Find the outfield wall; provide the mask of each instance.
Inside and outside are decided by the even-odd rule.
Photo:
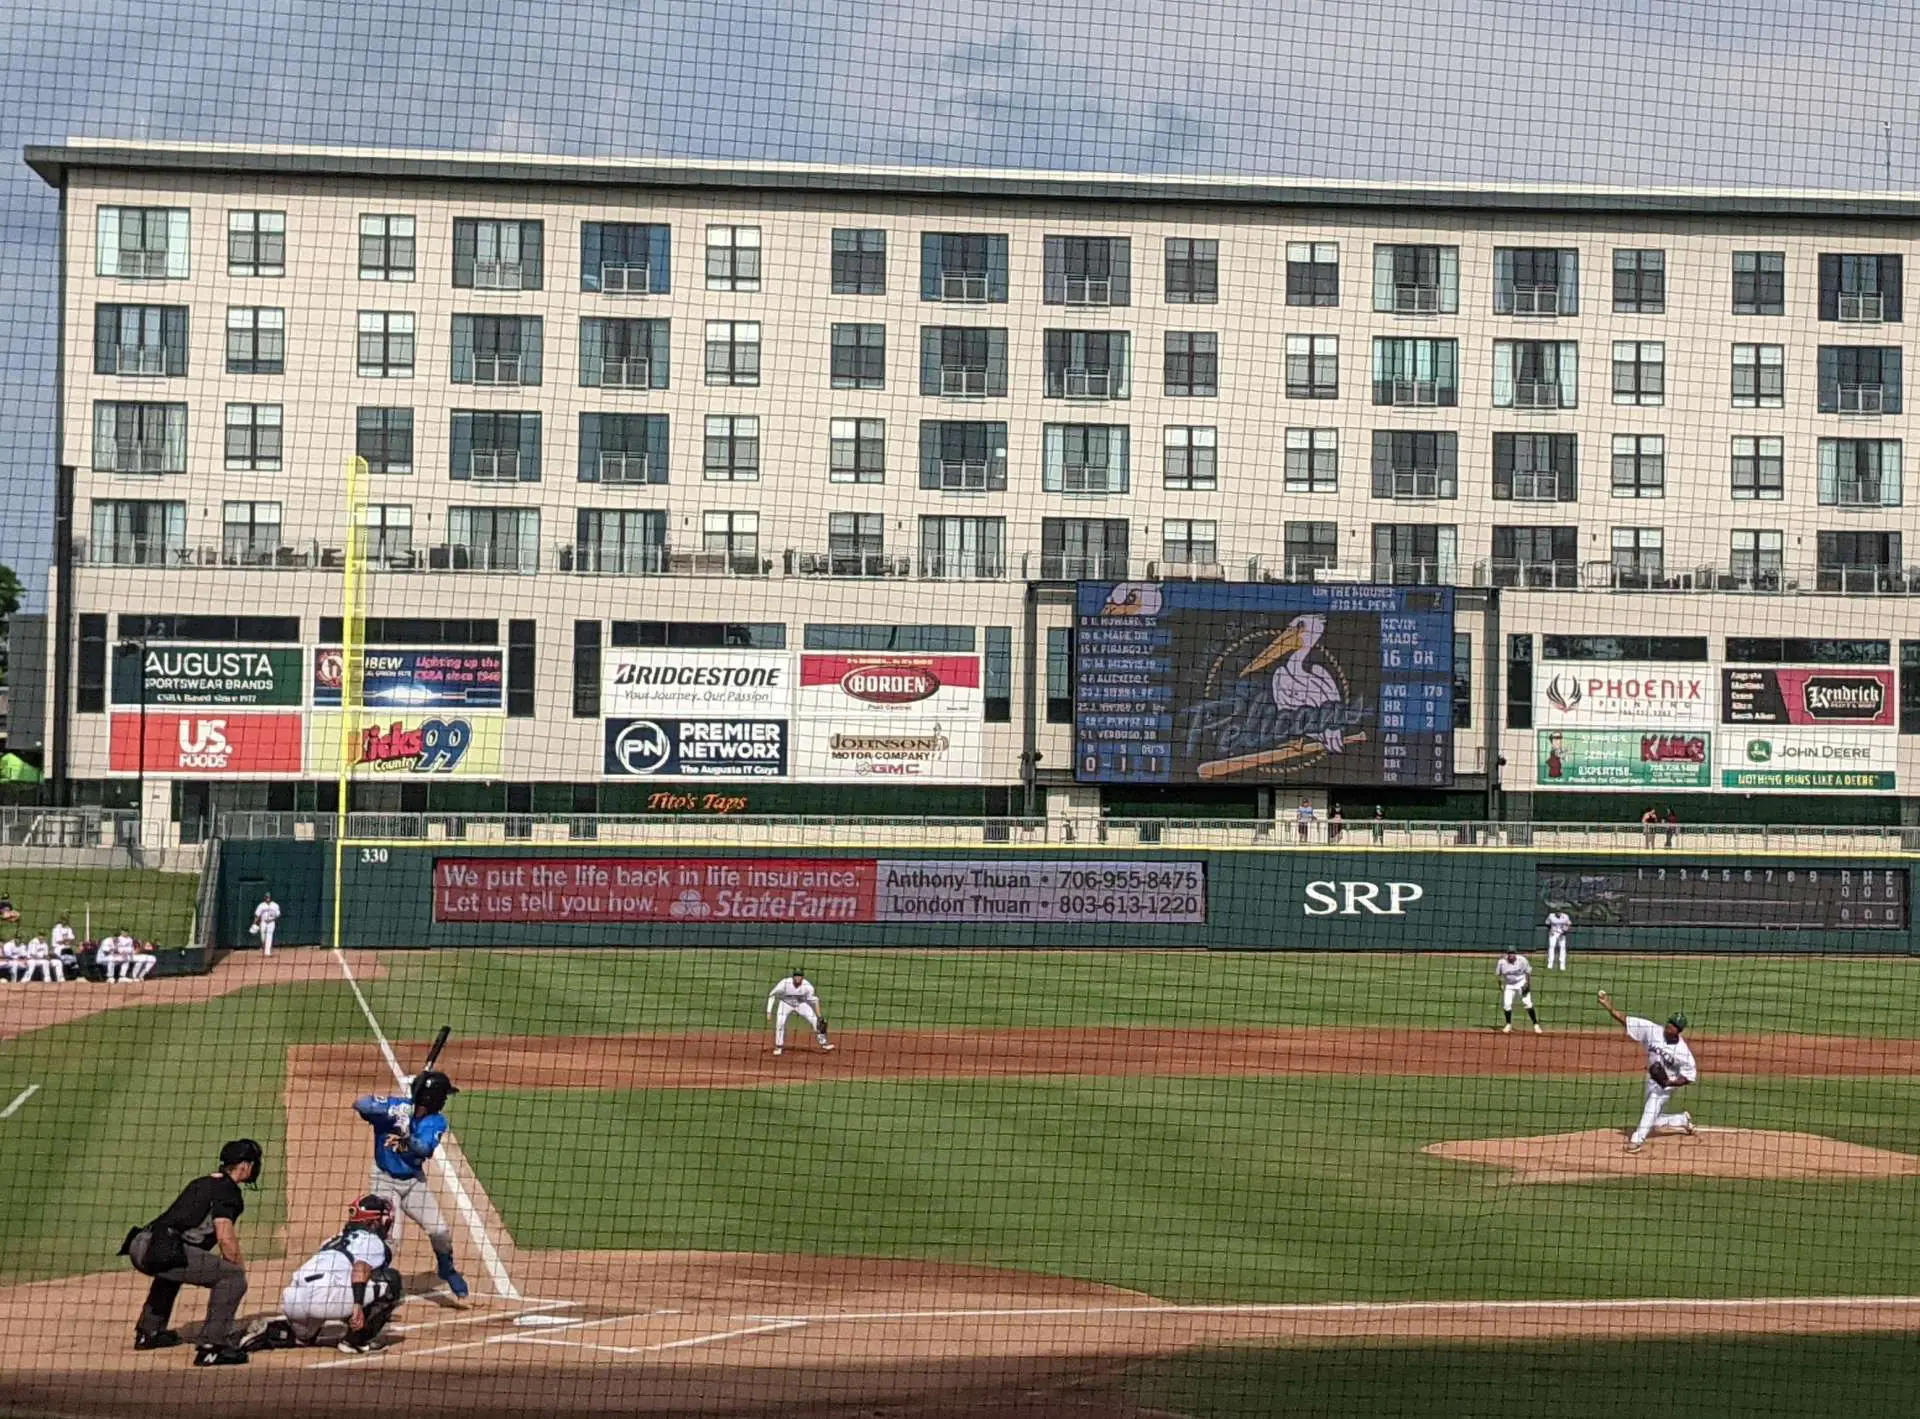
[[[694,845],[678,850],[439,843],[350,846],[342,869],[344,945],[386,948],[674,946],[1180,948],[1227,950],[1484,950],[1495,947],[1541,948],[1548,905],[1566,904],[1575,919],[1575,950],[1668,952],[1811,952],[1890,955],[1920,952],[1912,921],[1908,857],[1545,852],[1528,849],[1174,849],[825,847],[785,852]],[[245,948],[253,905],[269,890],[284,907],[278,940],[296,946],[330,940],[334,854],[327,843],[242,840],[223,843],[219,944]]]

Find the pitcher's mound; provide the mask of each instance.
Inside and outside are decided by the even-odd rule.
[[[1535,1137],[1448,1141],[1427,1145],[1422,1151],[1437,1157],[1506,1169],[1517,1183],[1569,1182],[1652,1175],[1752,1179],[1875,1179],[1920,1176],[1920,1157],[1841,1141],[1813,1134],[1702,1126],[1695,1135],[1654,1135],[1639,1154],[1626,1153],[1624,1131],[1607,1129]]]

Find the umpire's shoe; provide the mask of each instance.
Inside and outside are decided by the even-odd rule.
[[[136,1330],[133,1348],[137,1351],[149,1351],[176,1347],[184,1343],[181,1337],[171,1329],[152,1332]]]
[[[236,1347],[223,1345],[200,1345],[197,1349],[193,1363],[197,1367],[210,1367],[248,1364],[250,1358],[245,1351]]]

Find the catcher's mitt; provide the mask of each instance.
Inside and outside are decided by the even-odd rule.
[[[1669,1086],[1670,1082],[1669,1076],[1664,1066],[1657,1061],[1650,1064],[1648,1070],[1649,1078],[1658,1086],[1664,1088]]]

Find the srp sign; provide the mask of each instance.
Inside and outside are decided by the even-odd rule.
[[[1410,881],[1322,880],[1305,884],[1303,913],[1308,916],[1406,916],[1410,907],[1424,898],[1425,890],[1419,883]]]

